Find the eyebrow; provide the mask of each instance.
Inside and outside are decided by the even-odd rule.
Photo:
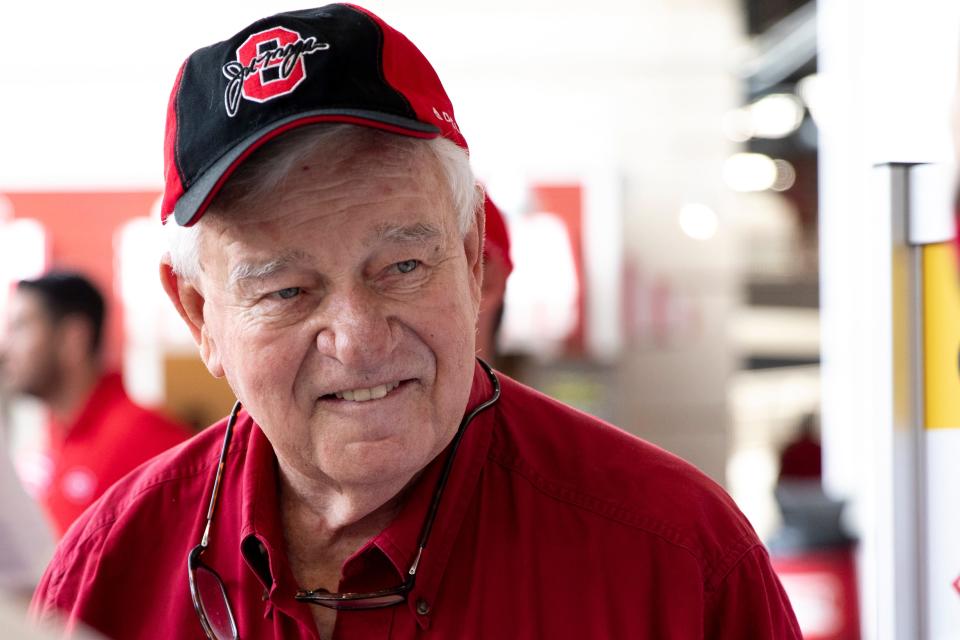
[[[410,225],[399,225],[388,223],[377,226],[375,233],[375,239],[379,242],[427,242],[435,240],[442,236],[440,229],[433,225],[425,223],[418,223]]]
[[[292,263],[308,259],[309,255],[302,251],[294,250],[266,262],[247,261],[238,263],[230,271],[228,281],[232,284],[238,284],[251,280],[261,280],[269,277],[289,267]],[[426,243],[442,237],[442,233],[438,227],[425,223],[418,223],[410,225],[400,225],[388,223],[377,226],[373,235],[374,242],[419,243]]]
[[[289,267],[292,263],[303,260],[308,257],[306,253],[301,251],[290,251],[274,259],[264,262],[245,261],[239,263],[232,268],[229,274],[229,282],[236,284],[250,280],[262,280]]]

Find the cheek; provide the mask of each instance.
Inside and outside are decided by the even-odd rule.
[[[428,306],[429,319],[431,324],[431,334],[435,337],[439,336],[444,342],[452,344],[459,344],[465,336],[470,336],[476,319],[478,307],[473,297],[464,289],[459,289],[464,293],[456,296],[445,296],[436,304]]]
[[[302,336],[289,332],[270,332],[251,324],[234,323],[219,328],[216,338],[220,338],[217,345],[225,375],[233,388],[248,398],[260,397],[266,399],[285,397],[273,390],[289,388],[308,347]],[[266,394],[262,390],[272,390]]]
[[[475,348],[475,331],[478,307],[470,293],[464,287],[462,295],[447,298],[440,304],[433,308],[430,318],[430,339],[439,361],[438,367],[447,371],[448,374],[468,368],[472,371]],[[460,377],[458,373],[453,376]]]
[[[35,333],[31,333],[20,343],[19,347],[13,347],[19,352],[21,356],[29,360],[36,361],[45,354],[52,345],[52,341],[50,337]]]

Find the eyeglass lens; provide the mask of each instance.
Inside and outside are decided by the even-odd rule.
[[[199,603],[217,640],[234,640],[238,639],[238,634],[223,584],[216,574],[202,565],[195,569],[195,579]]]

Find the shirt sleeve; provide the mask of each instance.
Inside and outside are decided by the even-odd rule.
[[[52,576],[49,568],[44,574],[35,591],[29,609],[29,618],[35,623],[41,623],[46,624],[54,622],[62,622],[62,614],[57,607],[56,602],[55,585],[56,581]]]
[[[712,640],[740,640],[744,638],[755,640],[802,640],[802,634],[788,598],[770,563],[766,550],[758,543],[744,554],[720,583],[717,589],[707,595],[704,626],[705,638]]]
[[[36,623],[63,626],[68,633],[82,627],[80,623],[86,607],[80,592],[84,584],[89,584],[95,577],[102,547],[102,537],[96,536],[80,540],[70,531],[59,546],[33,594],[29,609],[29,618]]]

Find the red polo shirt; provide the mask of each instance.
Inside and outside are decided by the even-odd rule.
[[[786,597],[753,530],[722,489],[682,460],[502,376],[502,400],[472,421],[461,444],[413,590],[405,604],[386,609],[339,613],[333,638],[661,638],[799,639],[801,635]],[[80,519],[62,542],[35,595],[32,614],[43,618],[59,609],[73,622],[83,621],[112,638],[203,638],[188,592],[186,557],[201,538],[205,510],[225,424],[220,423],[126,477]],[[243,638],[318,638],[309,607],[292,599],[297,587],[287,561],[278,510],[276,458],[267,440],[247,414],[241,414],[228,458],[209,549],[204,558],[222,577]],[[397,519],[350,558],[343,567],[340,591],[366,591],[398,585],[413,557],[420,528],[437,480],[442,455],[415,481]],[[490,395],[490,384],[478,366],[469,405],[474,407]]]
[[[133,469],[154,456],[187,439],[190,434],[185,428],[157,413],[134,404],[125,393],[119,374],[112,373],[103,376],[71,424],[50,424],[50,474],[42,484],[39,498],[55,525],[58,535],[62,535],[78,516],[113,484]]]

